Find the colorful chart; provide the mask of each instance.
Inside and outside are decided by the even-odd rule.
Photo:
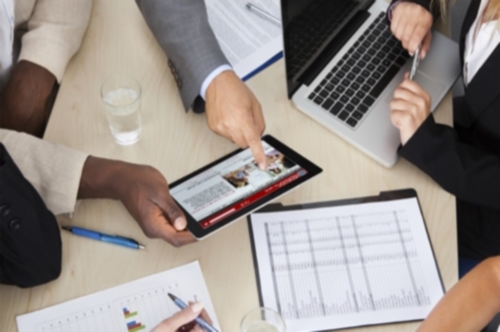
[[[174,294],[187,302],[192,301],[202,301],[216,327],[218,325],[208,291],[198,262],[194,262],[189,264],[108,289],[31,313],[23,315],[17,317],[18,331],[23,332],[143,332],[150,331],[161,322],[179,311],[179,310],[168,296],[168,292]]]
[[[168,297],[168,293],[170,292],[182,298],[184,295],[177,283],[171,283],[124,298],[119,299],[105,306],[101,306],[72,314],[53,321],[38,325],[37,332],[70,332],[74,331],[83,332],[104,332],[117,331],[130,332],[145,331],[155,326],[163,320],[179,310]],[[197,298],[185,298],[190,301],[196,301]],[[119,330],[116,326],[121,326]]]
[[[127,330],[130,332],[134,332],[142,330],[146,328],[146,326],[142,324],[135,319],[133,320],[127,321]],[[123,308],[123,314],[126,320],[127,319],[131,319],[137,316],[138,315],[138,311],[130,312],[127,308]]]

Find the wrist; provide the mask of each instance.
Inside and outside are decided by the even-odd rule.
[[[118,199],[121,197],[121,193],[126,177],[121,175],[126,167],[126,163],[119,161],[105,159],[89,156],[84,165],[78,193],[78,198],[101,198]]]
[[[200,91],[200,95],[205,101],[206,99],[206,93],[208,88],[211,84],[215,78],[216,78],[222,73],[228,71],[233,71],[232,67],[227,64],[225,64],[218,67],[214,70],[206,77],[201,86]]]
[[[212,99],[217,95],[217,91],[225,91],[225,88],[232,87],[233,85],[234,78],[238,79],[233,70],[228,70],[222,72],[212,79],[206,90],[205,95],[205,100],[208,101]],[[217,87],[221,86],[222,90]]]
[[[392,23],[393,13],[394,11],[397,6],[401,3],[407,1],[405,0],[396,0],[398,1],[394,1],[389,7],[387,11],[387,17],[390,23],[391,21]]]

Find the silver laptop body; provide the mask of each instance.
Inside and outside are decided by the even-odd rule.
[[[285,58],[290,97],[297,108],[386,167],[392,167],[398,159],[397,149],[400,144],[399,131],[391,124],[389,103],[392,99],[395,88],[402,82],[404,74],[411,69],[411,59],[406,52],[398,54],[397,47],[401,48],[400,42],[395,47],[388,36],[390,31],[384,16],[389,4],[383,0],[377,0],[369,5],[361,17],[358,13],[356,29],[351,28],[351,33],[346,42],[336,43],[338,49],[326,65],[320,65],[322,69],[311,76],[311,70],[302,75],[302,82],[294,81],[295,87],[291,92],[290,83],[292,76],[290,70],[301,71],[290,67],[290,40],[285,40]],[[415,79],[430,95],[432,99],[431,111],[434,111],[459,76],[460,72],[459,49],[458,44],[439,33],[433,31],[433,41],[430,51],[420,63]],[[315,1],[282,0],[284,32],[291,20],[289,11],[290,3],[311,3]],[[357,3],[349,0],[337,0],[338,3]],[[285,39],[290,37],[285,31]],[[370,51],[377,54],[364,54]],[[308,74],[309,78],[303,79]],[[326,5],[334,5],[330,2]]]

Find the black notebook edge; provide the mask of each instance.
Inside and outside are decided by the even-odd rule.
[[[247,216],[247,221],[249,232],[256,281],[258,292],[259,304],[262,308],[264,306],[261,288],[255,241],[253,233],[252,223],[251,219],[253,213],[289,211],[292,210],[299,210],[315,208],[340,206],[376,202],[381,202],[411,198],[417,198],[417,202],[424,225],[428,241],[430,245],[436,269],[437,270],[443,293],[444,295],[446,291],[437,261],[435,251],[429,233],[427,225],[416,190],[411,188],[397,190],[387,191],[380,192],[378,196],[369,196],[363,197],[320,202],[290,205],[286,206],[281,203],[270,204],[257,211],[252,213]],[[397,321],[375,324],[360,325],[348,327],[344,327],[332,330],[312,331],[310,332],[324,332],[347,329],[359,328],[373,326],[378,326],[390,324],[399,324],[423,321],[422,318],[418,320],[411,320]]]

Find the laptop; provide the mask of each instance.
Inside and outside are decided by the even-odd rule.
[[[412,59],[392,33],[386,19],[386,13],[389,3],[383,0],[281,0],[284,47],[288,94],[297,108],[386,167],[392,167],[397,161],[397,150],[400,144],[399,132],[390,121],[390,104],[395,89],[403,80],[404,73],[410,71]],[[430,94],[432,100],[431,111],[435,109],[450,89],[460,74],[459,45],[438,32],[433,31],[433,40],[430,51],[420,64],[414,79]]]

